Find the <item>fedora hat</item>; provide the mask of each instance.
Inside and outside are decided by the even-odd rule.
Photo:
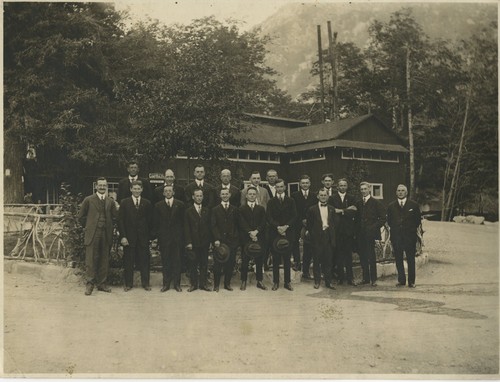
[[[221,243],[220,246],[215,248],[213,255],[215,260],[219,263],[223,263],[227,262],[230,256],[230,248],[225,244]]]
[[[248,255],[249,257],[253,258],[262,256],[262,248],[259,242],[249,242],[245,245],[244,249],[244,253]]]
[[[279,254],[284,254],[288,253],[291,249],[291,246],[289,240],[288,240],[284,237],[276,237],[273,242],[272,247],[275,252]]]

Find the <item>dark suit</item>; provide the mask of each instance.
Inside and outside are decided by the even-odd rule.
[[[78,216],[80,224],[84,227],[84,239],[86,263],[86,282],[100,286],[105,284],[109,268],[109,253],[112,245],[113,229],[113,220],[116,219],[118,213],[114,201],[107,196],[103,202],[95,193],[94,195],[86,197],[82,203]]]
[[[120,239],[127,238],[129,245],[124,246],[124,254],[123,258],[125,287],[133,287],[133,277],[134,263],[139,268],[141,276],[141,283],[143,287],[149,287],[150,273],[150,257],[149,248],[150,232],[152,224],[152,206],[149,200],[141,197],[138,208],[135,206],[133,197],[129,197],[122,200],[119,211],[118,227],[120,235]]]
[[[282,258],[283,258],[284,270],[284,281],[286,285],[291,282],[290,273],[291,262],[290,260],[291,250],[285,254],[281,255],[272,249],[272,244],[275,238],[281,235],[277,232],[277,227],[287,225],[289,226],[285,233],[285,236],[292,244],[295,239],[294,228],[297,218],[297,214],[294,200],[290,197],[284,196],[283,201],[276,197],[270,200],[267,206],[266,214],[268,226],[269,238],[269,245],[271,248],[273,263],[273,283],[279,283],[279,269]]]
[[[241,194],[240,190],[236,187],[232,185],[229,185],[230,198],[229,201],[232,206],[238,207],[240,206]],[[222,188],[222,184],[219,184],[215,189],[215,201],[216,205],[221,203],[220,192]]]
[[[295,202],[297,213],[297,220],[295,224],[295,237],[292,250],[294,261],[297,266],[300,262],[300,255],[299,240],[303,231],[302,228],[306,228],[302,221],[306,220],[306,215],[307,211],[310,207],[318,202],[318,200],[314,193],[309,188],[307,200],[304,196],[302,190],[294,192],[291,196]],[[303,241],[303,249],[302,270],[304,274],[308,274],[309,272],[312,256],[311,244],[309,239],[306,239],[304,234]]]
[[[358,251],[363,271],[363,281],[368,282],[375,283],[377,279],[376,259],[375,248],[375,240],[380,240],[381,236],[380,229],[385,225],[385,212],[382,204],[371,196],[364,205],[362,198],[356,204],[357,209],[356,218],[356,232]]]
[[[185,206],[183,202],[173,198],[172,207],[168,206],[165,198],[155,204],[153,218],[154,236],[158,238],[158,242],[162,261],[163,286],[169,288],[172,280],[175,288],[180,286],[181,272],[181,251],[183,243],[184,231],[184,222]]]
[[[238,224],[240,232],[240,239],[242,248],[250,241],[252,240],[249,235],[249,231],[258,230],[257,240],[261,245],[264,248],[262,244],[265,239],[266,217],[266,212],[263,206],[257,205],[254,206],[253,210],[249,207],[248,203],[239,207],[238,218]],[[246,253],[242,253],[241,277],[241,281],[247,281],[249,257]],[[263,256],[255,257],[256,273],[256,277],[257,281],[263,281]]]
[[[213,240],[227,245],[230,249],[230,257],[223,265],[216,261],[214,263],[214,287],[218,287],[220,282],[221,272],[223,269],[224,273],[224,286],[226,287],[230,285],[230,283],[235,262],[236,250],[239,244],[238,221],[238,210],[234,205],[229,204],[227,211],[221,203],[212,209],[211,214],[211,224]]]
[[[313,271],[315,283],[319,284],[321,280],[321,273],[324,274],[325,285],[331,285],[332,279],[332,254],[336,246],[335,231],[335,213],[334,208],[330,205],[326,206],[328,214],[327,221],[328,227],[324,229],[321,217],[319,202],[309,208],[306,214],[307,227],[310,236],[313,249]]]
[[[163,193],[164,193],[164,185],[159,186],[154,189],[152,199],[152,204],[155,205],[160,201],[163,201],[165,197]],[[174,198],[180,201],[185,201],[184,188],[176,184],[173,185],[174,193]]]
[[[187,205],[193,205],[194,201],[193,200],[193,194],[194,190],[199,189],[203,191],[203,200],[202,205],[210,209],[215,206],[215,191],[214,186],[208,183],[204,179],[203,183],[203,187],[199,187],[196,182],[189,183],[184,190]]]
[[[421,223],[421,212],[418,204],[411,200],[407,199],[403,207],[399,206],[401,201],[397,200],[389,204],[387,211],[387,222],[390,228],[390,233],[398,274],[398,281],[402,284],[406,284],[406,279],[403,260],[403,252],[406,253],[408,268],[408,284],[415,284],[415,257],[417,237],[417,230]]]
[[[132,195],[130,190],[131,184],[129,177],[125,177],[127,178],[122,178],[119,182],[117,194],[117,202],[121,204],[122,200]],[[152,198],[152,193],[151,186],[148,179],[139,177],[136,179],[141,181],[143,185],[143,190],[141,196],[149,200]]]
[[[275,194],[274,196],[270,186],[268,185],[270,184],[264,184],[262,187],[267,190],[269,196],[269,200],[275,197]],[[285,194],[286,196],[286,192],[285,190]]]
[[[342,210],[342,213],[335,213],[336,241],[336,254],[335,259],[337,263],[337,273],[339,282],[343,282],[345,278],[349,282],[353,282],[352,254],[354,242],[355,228],[355,221],[356,211],[347,209],[348,207],[356,205],[354,199],[351,195],[346,194],[343,201],[338,192],[335,192],[334,195],[329,198],[329,203],[336,209]]]
[[[203,206],[201,210],[201,216],[197,211],[194,205],[186,209],[184,223],[185,245],[192,244],[193,250],[195,254],[195,259],[189,261],[191,286],[195,287],[206,288],[207,284],[208,251],[211,240],[210,223],[210,210],[206,207]],[[198,267],[199,269],[199,279],[198,276]]]

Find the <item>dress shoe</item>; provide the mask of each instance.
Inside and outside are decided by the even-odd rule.
[[[131,290],[133,288],[130,286],[125,286],[124,289],[125,292],[127,292]]]
[[[213,289],[213,291],[218,292],[219,292],[219,287],[217,286],[216,285]]]
[[[225,285],[224,288],[225,289],[229,291],[233,291],[233,288],[229,285]]]
[[[171,287],[165,285],[161,288],[161,292],[165,292],[169,290],[170,288]]]
[[[274,283],[272,289],[274,291],[276,291],[279,287],[278,283]]]
[[[97,287],[98,291],[100,291],[104,292],[109,293],[111,292],[111,288],[108,286],[106,285],[102,285]]]
[[[182,292],[182,288],[178,285],[173,287],[175,288],[174,289],[178,292]]]
[[[242,281],[241,283],[240,290],[245,291],[246,289],[246,281]]]
[[[399,281],[396,285],[396,287],[404,287],[405,285],[405,283],[401,283]]]
[[[376,282],[372,282],[374,283],[371,283],[372,288],[373,287],[377,287],[377,283]]]
[[[264,285],[262,281],[258,281],[257,284],[257,288],[264,290],[265,290],[269,289]]]
[[[358,284],[354,281],[347,281],[347,283],[348,285],[356,287],[357,285]]]
[[[315,289],[319,289],[320,284],[319,283],[315,283],[314,286]]]
[[[151,291],[151,287],[149,286],[143,286],[143,288],[147,291]]]
[[[206,291],[211,292],[211,289],[206,286],[203,286],[198,289]]]
[[[326,284],[325,287],[329,289],[334,290],[336,289],[333,285],[329,284]]]
[[[86,286],[85,295],[91,295],[94,288],[94,285],[91,283],[87,283]]]
[[[290,291],[293,291],[293,286],[292,288],[291,283],[285,283],[284,286],[284,288]]]
[[[191,292],[197,290],[195,289],[199,289],[195,286],[190,286],[188,290],[188,292]]]
[[[416,285],[414,284],[409,284],[408,287],[411,288],[416,288]]]

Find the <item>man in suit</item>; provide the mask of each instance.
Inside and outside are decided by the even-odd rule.
[[[209,208],[203,205],[204,192],[200,189],[194,189],[192,196],[194,202],[193,205],[186,209],[184,221],[184,226],[186,249],[194,252],[194,258],[189,261],[190,282],[191,284],[187,292],[191,292],[199,288],[200,290],[210,291],[207,284],[208,252],[211,240],[210,223],[210,212]]]
[[[421,212],[418,204],[414,201],[407,198],[408,193],[406,185],[399,184],[396,191],[397,200],[389,204],[387,211],[387,222],[390,228],[390,235],[393,248],[398,276],[398,283],[396,286],[401,287],[406,285],[406,278],[403,260],[403,252],[406,253],[408,268],[408,286],[415,289],[415,279],[416,275],[415,266],[416,243],[418,238],[417,231],[421,223]]]
[[[134,264],[136,264],[140,271],[142,287],[147,291],[151,291],[150,282],[150,258],[149,247],[152,213],[152,206],[150,201],[142,197],[143,188],[141,180],[137,180],[132,182],[131,190],[132,196],[122,200],[119,210],[118,227],[120,235],[120,241],[124,251],[123,259],[124,267],[124,279],[125,283],[124,290],[129,291],[133,286],[133,278]]]
[[[277,171],[273,169],[269,169],[266,175],[266,179],[268,183],[263,186],[267,191],[269,195],[269,199],[270,199],[274,198],[276,194],[276,190],[275,186],[278,179],[278,175]]]
[[[232,206],[236,207],[240,207],[241,194],[239,189],[230,183],[231,179],[231,171],[228,169],[223,169],[220,174],[221,184],[218,185],[215,190],[216,194],[216,205],[221,203],[220,191],[223,189],[228,189],[230,193],[230,197],[229,202]]]
[[[329,204],[335,208],[336,247],[336,253],[338,284],[342,285],[345,279],[348,285],[356,286],[353,276],[352,261],[352,253],[354,242],[356,209],[354,198],[347,193],[348,184],[346,179],[340,179],[337,184],[337,191],[329,199]]]
[[[223,269],[224,275],[224,288],[229,291],[233,290],[230,284],[235,261],[236,251],[239,243],[238,222],[238,208],[230,204],[230,200],[231,194],[229,188],[222,188],[219,193],[220,203],[212,209],[211,216],[211,223],[212,233],[215,249],[219,248],[221,244],[226,244],[230,250],[230,255],[228,260],[223,265],[215,260],[214,269],[214,291],[218,292],[220,282],[221,272]]]
[[[305,235],[306,229],[306,215],[308,208],[317,203],[317,199],[310,190],[311,182],[309,175],[302,175],[299,181],[299,190],[295,192],[291,195],[295,202],[297,213],[297,220],[294,226],[295,236],[293,243],[292,250],[294,261],[294,270],[300,269],[300,250],[299,241],[302,237],[303,243],[302,277],[306,279],[311,279],[309,271],[312,257],[311,244],[308,236]]]
[[[155,188],[153,192],[152,202],[154,206],[158,202],[164,200],[164,185],[173,185],[175,198],[176,199],[181,201],[185,201],[184,188],[176,184],[175,183],[175,175],[172,169],[166,169],[164,177],[164,184]]]
[[[360,182],[360,191],[363,198],[356,203],[357,212],[356,215],[356,223],[357,227],[356,232],[358,252],[362,266],[363,278],[361,284],[367,284],[371,283],[372,286],[377,286],[377,273],[375,247],[375,240],[381,240],[381,234],[380,229],[385,225],[385,212],[382,204],[371,196],[370,185],[368,182]]]
[[[294,225],[297,219],[297,214],[294,200],[285,195],[285,183],[283,179],[278,179],[276,183],[276,196],[269,201],[266,214],[269,232],[269,243],[271,243],[278,237],[285,237],[291,244],[295,238],[294,229]],[[281,261],[283,258],[284,270],[284,287],[289,290],[293,291],[291,284],[291,263],[290,259],[291,251],[291,245],[289,250],[282,253],[278,253],[275,248],[271,249],[273,264],[273,285],[272,290],[276,291],[279,287],[279,270]]]
[[[155,237],[157,237],[162,261],[163,285],[160,292],[165,292],[169,290],[173,280],[174,289],[178,292],[182,291],[180,286],[181,274],[181,248],[183,241],[183,237],[185,206],[183,202],[175,198],[175,190],[173,185],[164,185],[164,198],[156,203],[154,208],[153,225],[155,232]]]
[[[269,198],[270,200],[268,191],[264,188],[260,186],[261,181],[261,177],[259,171],[253,171],[250,177],[250,185],[256,189],[257,193],[257,197],[255,201],[258,205],[260,205],[266,209]],[[244,206],[247,202],[246,194],[248,189],[248,186],[241,191],[241,196],[240,205]]]
[[[306,222],[308,231],[311,238],[311,242],[313,247],[313,264],[314,288],[318,290],[321,280],[321,274],[323,273],[326,287],[330,289],[336,289],[332,284],[332,254],[336,246],[334,221],[335,211],[333,207],[328,204],[328,190],[323,187],[318,191],[317,195],[318,203],[310,207],[306,214]]]
[[[246,191],[245,195],[247,202],[239,208],[238,217],[238,224],[240,231],[240,240],[243,249],[248,242],[259,242],[263,248],[262,243],[265,238],[266,218],[266,212],[264,208],[256,203],[257,193],[257,189],[253,186],[249,186]],[[255,259],[257,287],[264,290],[268,289],[263,283],[263,256],[257,256]],[[249,255],[242,252],[241,277],[241,290],[246,290],[247,277],[248,271]]]
[[[95,284],[98,290],[106,292],[111,292],[111,290],[106,284],[109,266],[109,253],[112,245],[113,227],[113,221],[118,215],[115,202],[106,195],[108,185],[106,178],[98,177],[96,187],[97,193],[91,196],[86,197],[82,203],[78,217],[80,223],[84,229],[84,238],[86,265],[86,288],[85,295],[91,295]]]
[[[329,197],[333,195],[334,193],[333,187],[334,179],[332,174],[330,173],[325,173],[327,174],[323,174],[321,178],[322,179],[321,181],[328,194]]]
[[[150,184],[148,179],[142,178],[138,176],[139,170],[139,166],[138,162],[133,160],[127,163],[127,172],[129,173],[128,177],[124,178],[119,181],[117,196],[117,202],[120,203],[124,199],[131,196],[131,183],[136,180],[141,180],[143,185],[143,189],[142,196],[147,199],[151,200],[152,193]]]
[[[199,164],[195,166],[194,173],[195,181],[188,184],[185,188],[185,193],[186,201],[187,205],[193,205],[194,201],[193,199],[193,195],[194,190],[198,189],[203,191],[203,206],[212,209],[215,205],[215,191],[214,186],[205,181],[205,170],[203,165]]]

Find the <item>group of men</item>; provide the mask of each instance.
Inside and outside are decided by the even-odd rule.
[[[160,250],[163,274],[162,293],[172,288],[181,293],[181,260],[184,255],[187,259],[190,280],[189,293],[197,289],[210,291],[207,278],[209,251],[212,247],[214,262],[214,291],[219,291],[220,279],[224,276],[224,289],[232,291],[231,283],[237,252],[241,253],[241,290],[246,290],[249,262],[253,259],[258,289],[268,290],[263,281],[263,271],[270,255],[272,260],[273,276],[272,291],[280,287],[280,264],[284,266],[284,288],[292,291],[291,279],[292,257],[294,270],[302,269],[302,278],[314,280],[314,288],[319,289],[322,276],[326,288],[335,289],[332,279],[337,278],[338,284],[357,285],[353,277],[352,257],[353,251],[358,252],[362,268],[362,284],[377,285],[375,241],[380,239],[381,229],[387,221],[390,228],[398,276],[398,286],[407,285],[402,253],[406,253],[408,265],[408,287],[415,287],[415,253],[418,227],[421,219],[419,205],[407,198],[407,187],[399,185],[396,192],[397,199],[385,209],[380,202],[371,196],[369,182],[360,183],[361,200],[356,200],[347,192],[348,182],[344,179],[338,180],[335,192],[333,174],[322,175],[322,186],[315,194],[311,190],[311,178],[307,175],[300,176],[299,189],[288,197],[284,180],[279,178],[276,170],[268,170],[266,179],[268,183],[262,187],[260,174],[257,170],[251,174],[248,186],[241,190],[231,184],[231,173],[227,168],[220,172],[220,184],[213,186],[205,181],[205,167],[198,164],[194,170],[195,180],[184,188],[176,184],[174,172],[170,169],[165,170],[164,185],[152,189],[149,180],[138,177],[139,167],[137,162],[130,162],[127,167],[130,176],[119,181],[117,202],[106,196],[107,182],[104,177],[97,180],[96,193],[83,201],[79,215],[85,234],[87,281],[85,294],[90,295],[94,288],[107,292],[112,291],[106,284],[110,248],[112,243],[113,223],[117,219],[120,243],[123,247],[124,291],[132,290],[134,265],[140,270],[142,288],[150,291],[150,241],[156,239]],[[313,277],[308,273],[313,262]],[[301,259],[300,243],[304,244]]]

